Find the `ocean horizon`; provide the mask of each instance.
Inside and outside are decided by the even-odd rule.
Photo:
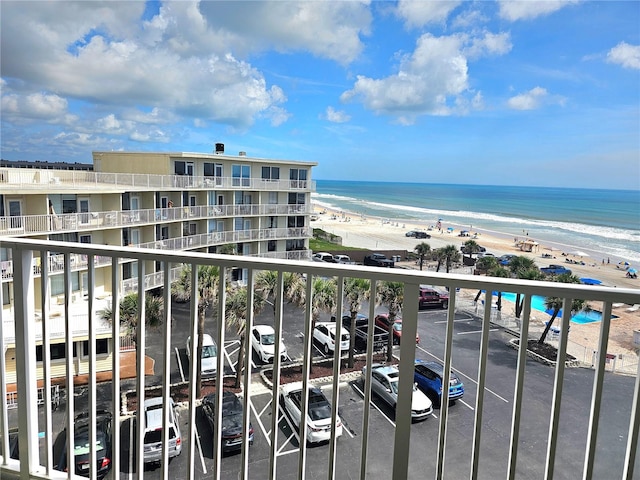
[[[316,190],[312,195],[312,202],[326,208],[397,221],[434,225],[441,218],[443,226],[486,231],[494,234],[518,238],[527,237],[567,252],[584,252],[597,262],[604,260],[613,263],[624,261],[640,266],[640,191],[572,188],[443,184],[331,180],[316,180]]]

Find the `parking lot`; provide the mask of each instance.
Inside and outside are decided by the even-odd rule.
[[[505,344],[512,336],[501,328],[491,328],[483,412],[480,469],[480,478],[502,477],[507,468],[517,353]],[[455,479],[469,477],[477,390],[476,384],[481,326],[481,321],[470,313],[458,312],[454,324],[452,366],[466,387],[464,397],[449,407],[445,477]],[[518,478],[537,479],[542,477],[545,462],[554,368],[528,361],[526,373]],[[564,389],[571,393],[562,405],[555,478],[580,478],[587,435],[586,426],[594,372],[589,369],[580,368],[566,370]],[[619,420],[629,418],[635,378],[606,374],[595,478],[621,477],[628,422]],[[340,384],[338,412],[345,426],[343,435],[338,440],[336,478],[356,478],[359,472],[364,404],[361,381],[357,379]],[[394,411],[374,396],[370,416],[367,467],[367,478],[390,479],[394,428]],[[267,388],[259,388],[250,400],[250,414],[255,433],[255,444],[249,449],[250,478],[268,478],[272,405],[273,397]],[[425,421],[413,424],[411,429],[410,478],[430,478],[435,471],[440,410],[434,409],[433,415]],[[421,341],[416,350],[416,358],[442,361],[446,324],[446,310],[420,311],[418,329]],[[277,478],[291,478],[297,474],[299,438],[288,417],[280,406],[277,425]],[[195,465],[198,478],[204,478],[213,470],[212,439],[207,422],[198,410],[196,425],[199,442]],[[302,313],[287,305],[284,316],[283,340],[293,360],[302,357]],[[184,352],[188,331],[174,328],[172,335],[174,354],[171,360],[171,382],[179,382],[188,371],[188,361]],[[135,476],[132,442],[134,422],[127,418],[121,425],[122,440],[120,479]],[[307,478],[317,478],[326,472],[329,459],[329,444],[309,447],[307,458]],[[170,472],[187,472],[187,409],[183,408],[179,417],[184,440],[182,455],[170,462]],[[221,463],[222,478],[236,478],[241,468],[241,454],[224,456]],[[148,354],[153,355],[161,341],[161,332],[148,331]],[[235,360],[233,356],[235,337],[228,331],[229,374]],[[188,304],[176,304],[173,317],[181,318],[188,313]],[[53,425],[64,425],[64,402],[54,416]],[[160,469],[149,465],[144,475],[150,478],[161,478]],[[265,367],[254,357],[253,382],[260,382],[256,372]],[[102,401],[110,398],[109,385],[100,385]],[[255,323],[272,323],[272,316],[262,313]],[[86,392],[79,391],[76,399],[76,409],[81,408]],[[215,332],[215,323],[207,324],[207,331]],[[147,384],[159,381],[159,377],[147,379]],[[318,349],[314,350],[318,358],[324,354]],[[157,365],[161,365],[161,358],[156,358]],[[325,394],[331,400],[331,390]],[[115,478],[111,471],[107,478]]]

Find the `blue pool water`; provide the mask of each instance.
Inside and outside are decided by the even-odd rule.
[[[574,323],[583,324],[601,321],[602,319],[602,313],[596,310],[592,310],[588,312],[580,312],[571,318]],[[544,312],[552,316],[553,312],[554,311],[545,309],[545,297],[539,296],[533,296],[531,302],[531,308],[538,311]],[[516,294],[512,293],[502,293],[502,298],[515,303]],[[560,310],[558,316],[562,316],[562,310]],[[612,315],[612,318],[617,318],[616,316]],[[493,295],[497,295],[496,291]]]

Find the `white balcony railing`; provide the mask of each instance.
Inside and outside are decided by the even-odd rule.
[[[262,205],[234,205],[178,207],[159,209],[146,209],[98,212],[76,213],[53,215],[48,214],[36,215],[10,216],[0,217],[0,235],[29,235],[92,231],[100,229],[131,227],[169,223],[177,221],[193,221],[207,219],[221,219],[229,217],[283,216],[294,215],[306,215],[311,213],[312,209],[311,204],[295,205]]]
[[[195,376],[197,365],[189,365],[188,400],[181,406],[183,456],[170,464],[166,435],[159,471],[144,469],[144,427],[142,406],[149,384],[159,384],[165,406],[169,404],[174,335],[197,337],[198,311],[193,303],[186,311],[171,307],[169,267],[163,277],[165,310],[159,339],[151,348],[142,312],[136,334],[135,406],[130,409],[120,403],[124,397],[120,381],[107,384],[114,422],[111,478],[123,475],[154,478],[250,478],[394,478],[548,478],[637,478],[638,462],[640,370],[631,377],[613,377],[606,370],[606,355],[600,354],[591,368],[579,371],[581,379],[589,378],[588,395],[577,395],[564,383],[571,378],[574,389],[579,387],[565,363],[571,315],[568,308],[559,320],[558,361],[554,368],[531,363],[524,348],[509,354],[498,348],[498,340],[509,332],[498,332],[489,307],[479,317],[460,315],[465,308],[464,291],[512,292],[524,295],[525,307],[514,338],[529,338],[533,295],[562,298],[567,306],[576,298],[592,301],[601,311],[599,351],[606,353],[613,303],[639,304],[640,295],[637,290],[369,267],[140,249],[133,248],[126,251],[108,246],[10,239],[0,242],[14,257],[15,368],[20,372],[16,386],[17,418],[8,419],[6,375],[0,376],[0,393],[4,403],[0,413],[0,451],[8,450],[10,421],[17,422],[20,461],[0,457],[1,478],[44,479],[59,478],[52,456],[53,437],[63,427],[72,432],[76,407],[74,395],[63,395],[62,412],[53,412],[48,397],[38,406],[36,343],[34,275],[31,259],[36,252],[55,251],[65,255],[65,273],[70,267],[69,255],[88,256],[88,315],[95,315],[93,257],[110,257],[115,265],[123,255],[140,261],[161,261],[165,266],[178,264],[213,265],[220,267],[220,296],[232,267],[248,271],[249,304],[253,304],[255,277],[260,270],[278,271],[278,285],[283,286],[285,272],[294,272],[304,277],[307,300],[300,313],[284,314],[288,307],[277,292],[273,312],[260,320],[249,310],[244,331],[251,332],[253,324],[273,321],[276,348],[271,387],[263,385],[256,375],[244,374],[241,385],[244,410],[242,448],[238,462],[222,458],[222,425],[216,422],[206,454],[198,457],[203,447],[202,423],[196,416]],[[285,451],[283,443],[298,438],[294,428],[288,430],[277,390],[285,365],[279,358],[280,340],[289,334],[298,339],[303,391],[312,383],[312,295],[314,278],[337,278],[336,312],[346,309],[343,282],[348,277],[370,279],[372,295],[380,282],[391,281],[403,283],[403,338],[413,339],[426,320],[418,310],[417,300],[421,283],[439,285],[449,290],[449,304],[441,322],[431,322],[420,346],[403,340],[396,352],[399,371],[398,398],[394,415],[373,401],[370,375],[356,388],[344,391],[339,349],[328,357],[334,370],[324,389],[333,408],[329,444],[310,450],[304,441]],[[449,371],[473,351],[475,368],[465,379],[467,405],[450,408],[445,388],[441,410],[424,424],[412,425],[411,415],[414,359],[426,352],[427,339],[444,363],[444,384],[449,385]],[[252,350],[245,335],[244,357],[239,358],[231,326],[218,321],[214,336],[222,354],[217,356],[217,384],[230,369],[252,371]],[[94,418],[105,390],[96,383],[96,353],[90,348],[86,406],[82,407]],[[144,355],[154,349],[160,357],[158,376],[146,376]],[[335,424],[338,415],[351,419],[338,443]],[[65,384],[73,383],[72,354],[68,345]],[[42,337],[46,342],[50,321],[45,307],[42,313]],[[248,448],[249,421],[261,439]],[[119,355],[113,355],[112,376],[117,379],[121,368]],[[216,389],[216,419],[222,416],[221,389]],[[213,316],[226,319],[224,301],[219,303]],[[374,301],[368,307],[369,332],[373,331]],[[51,376],[46,376],[41,394],[49,396]],[[372,366],[374,353],[370,347],[365,352],[366,365]],[[95,345],[96,332],[89,322],[89,345]],[[117,293],[119,280],[116,274],[108,281]],[[288,322],[301,319],[300,327],[292,332]],[[114,293],[111,304],[115,312],[121,296]],[[98,450],[92,446],[90,465],[95,465]],[[54,413],[62,415],[63,425],[52,422]],[[302,418],[306,418],[306,395],[302,396]],[[146,273],[140,267],[138,284],[141,288]],[[0,330],[0,351],[5,351],[4,333]],[[11,367],[2,354],[0,370]],[[565,415],[580,413],[570,425]],[[173,327],[174,315],[187,315],[179,322]],[[486,305],[492,305],[491,293],[484,295]],[[462,322],[471,327],[456,333]],[[46,355],[43,370],[50,371]],[[114,321],[113,338],[118,337]],[[368,345],[375,343],[368,333]],[[290,356],[295,343],[289,342]],[[499,380],[503,388],[495,392]],[[67,436],[69,448],[74,438]],[[67,344],[73,343],[67,331]]]
[[[72,170],[26,169],[10,168],[0,170],[0,183],[4,191],[32,188],[37,184],[46,185],[48,191],[75,189],[87,190],[93,187],[115,187],[165,191],[170,190],[209,189],[242,189],[264,191],[314,191],[316,182],[310,181],[281,179],[277,180],[267,180],[260,178],[211,177],[199,176],[141,174],[127,173],[112,173]]]

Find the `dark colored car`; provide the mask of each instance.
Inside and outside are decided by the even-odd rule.
[[[394,319],[393,328],[393,344],[400,344],[402,336],[402,319],[398,317]],[[381,327],[387,332],[389,328],[389,314],[380,314],[375,317],[375,325]],[[416,344],[420,344],[420,338],[418,333],[416,333]]]
[[[508,266],[513,258],[514,258],[518,255],[510,254],[506,254],[498,258],[498,263],[503,266]]]
[[[420,230],[413,230],[406,232],[405,236],[410,237],[421,239],[427,239],[431,238],[431,235],[424,231]]]
[[[18,432],[18,428],[9,429],[9,458],[20,460],[19,453]],[[3,447],[2,443],[0,441],[0,455],[4,456]]]
[[[433,307],[445,309],[448,308],[448,302],[449,298],[447,294],[439,292],[431,287],[421,286],[419,292],[419,309],[423,309]]]
[[[440,362],[417,360],[415,362],[414,381],[417,385],[432,401],[434,405],[439,406],[441,401],[444,370],[444,366]],[[449,401],[452,402],[463,397],[464,393],[464,388],[463,383],[455,373],[451,370],[449,385]]]
[[[112,414],[105,410],[98,410],[96,416],[96,442],[94,446],[97,458],[96,469],[97,478],[103,478],[111,469],[112,447]],[[90,419],[88,411],[77,415],[74,420],[74,456],[75,474],[87,477],[91,475],[90,454],[92,446],[89,439]],[[62,471],[68,471],[67,447],[67,432],[65,427],[56,438],[53,448],[54,469]]]
[[[243,442],[243,418],[244,414],[243,405],[239,398],[233,392],[224,390],[222,398],[222,432],[221,436],[222,444],[221,446],[223,453],[227,453],[240,450]],[[215,425],[215,394],[209,394],[204,397],[202,403],[202,410],[213,433]],[[254,430],[251,422],[249,425],[249,445],[253,445],[254,437]]]

